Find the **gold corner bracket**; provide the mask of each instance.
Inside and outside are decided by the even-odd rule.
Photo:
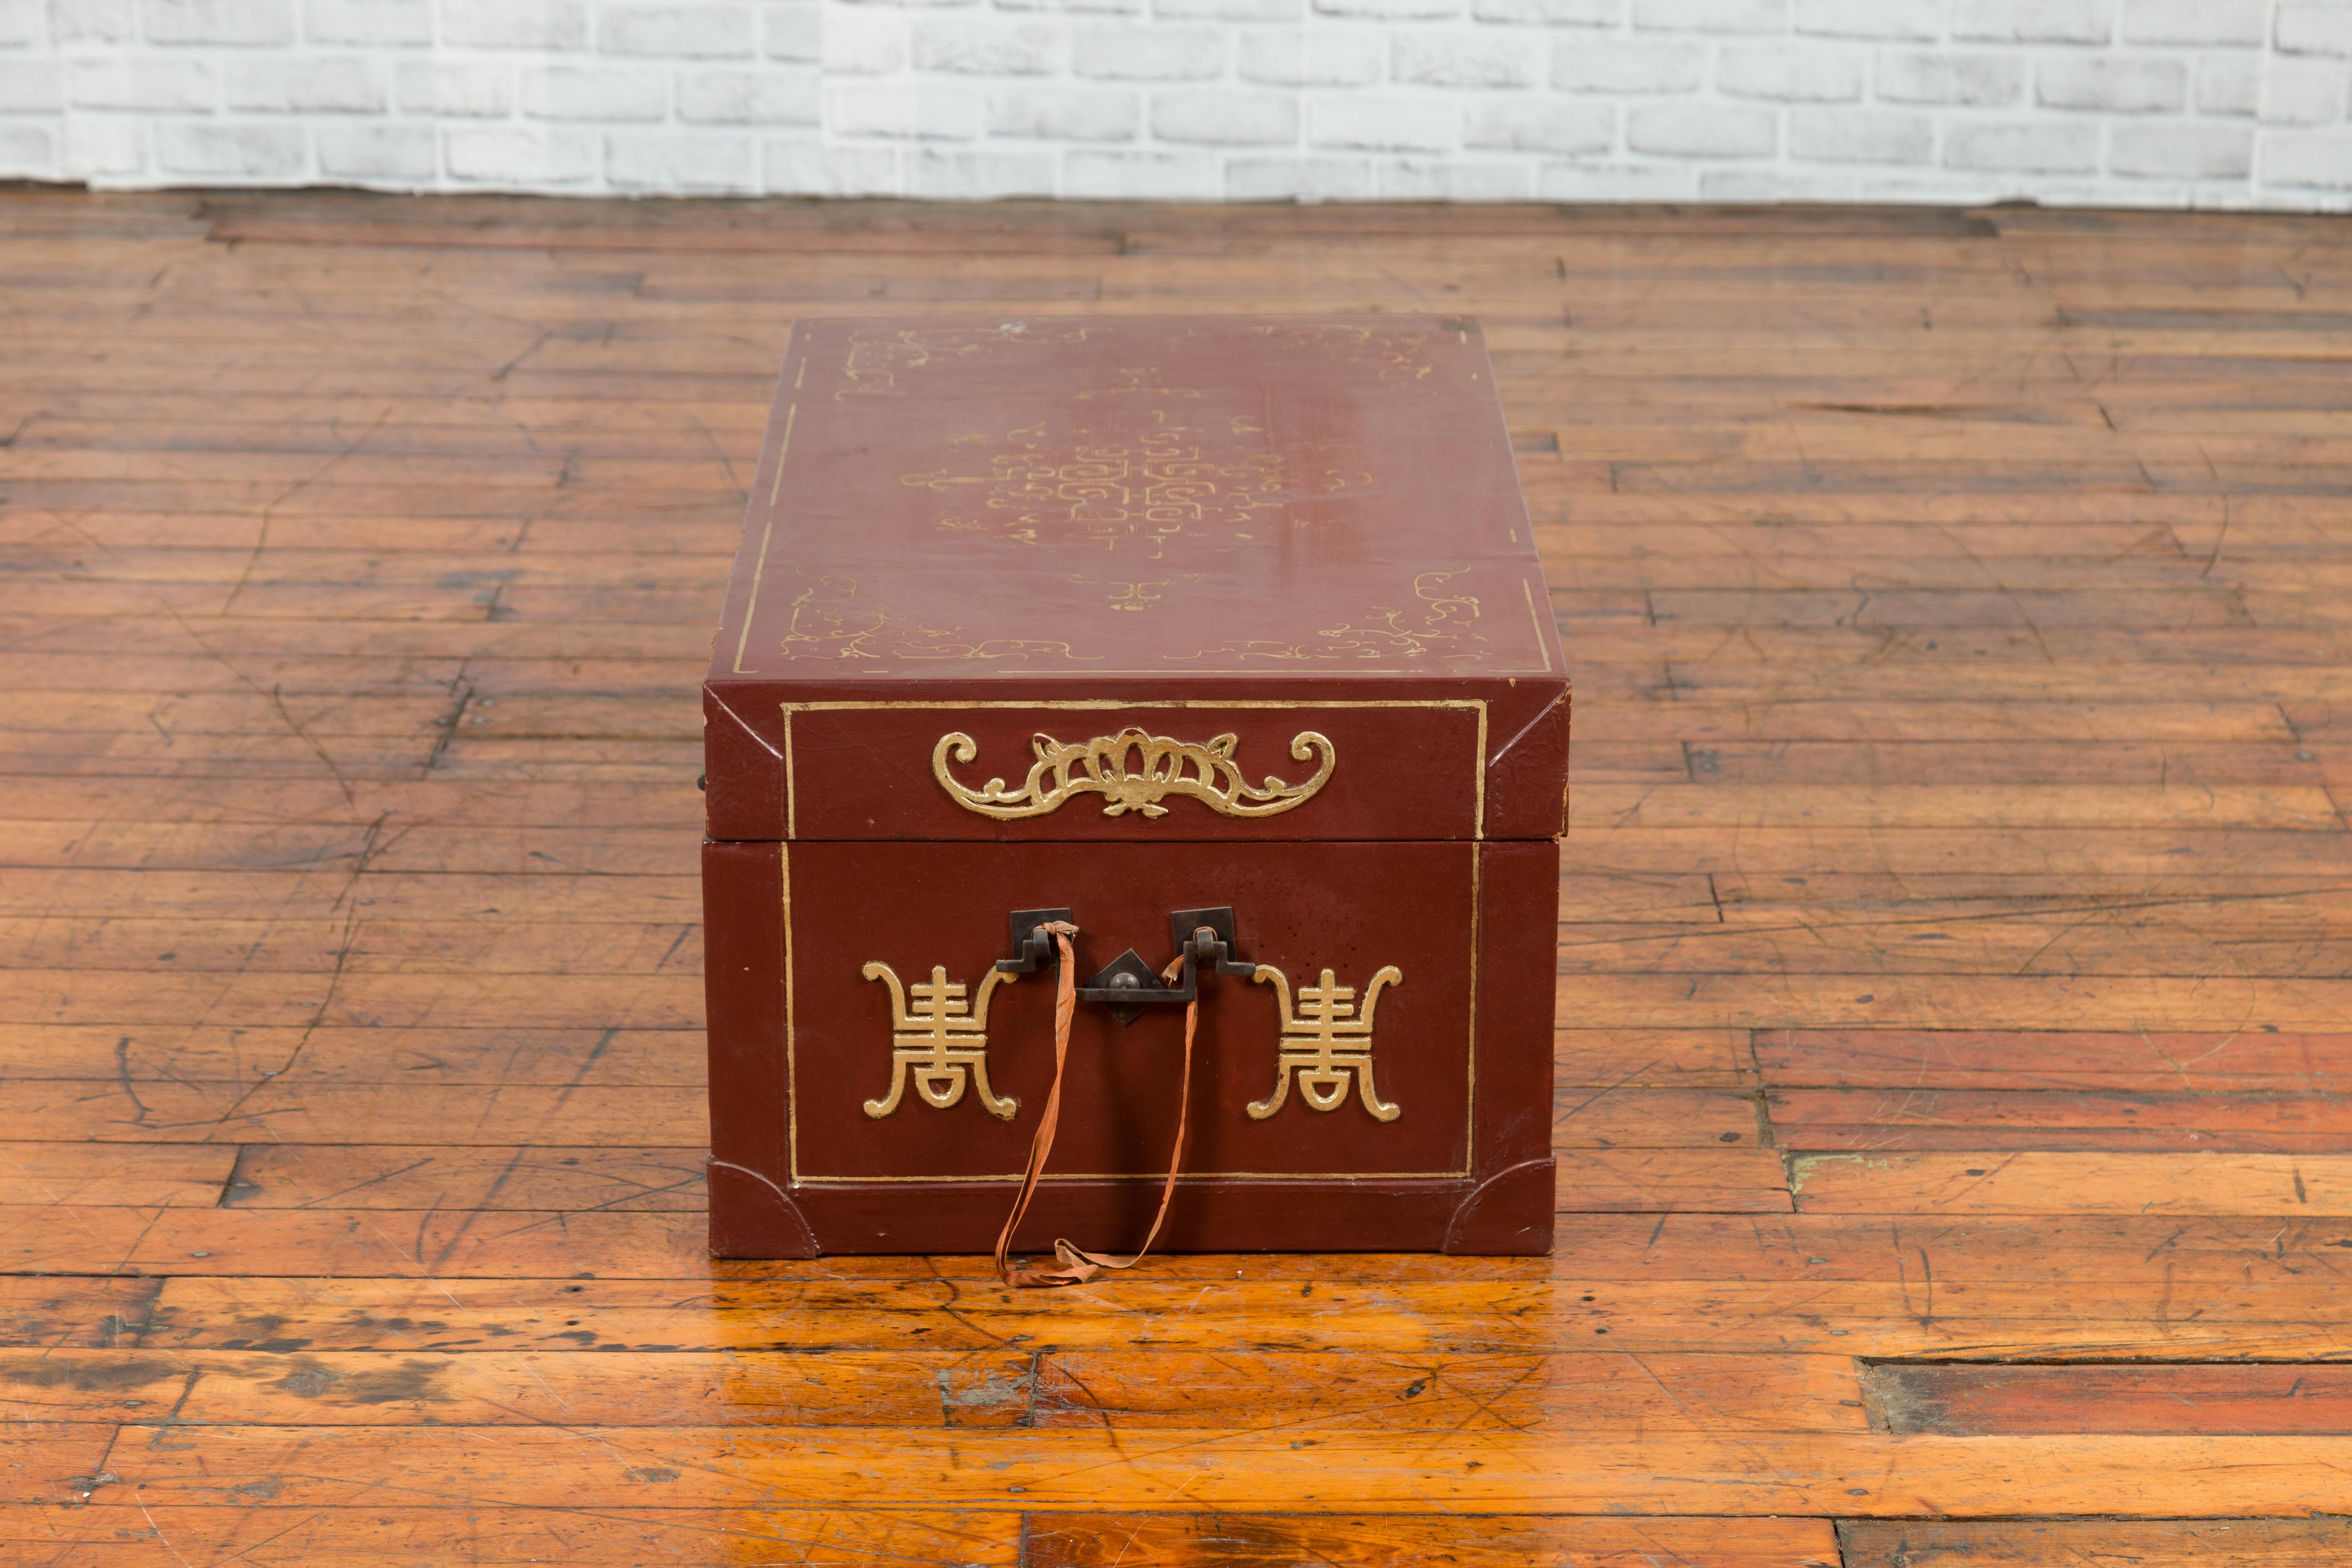
[[[1296,761],[1318,763],[1313,775],[1294,785],[1272,775],[1253,785],[1234,759],[1238,736],[1229,731],[1202,743],[1157,736],[1132,726],[1117,733],[1070,743],[1039,732],[1032,740],[1034,761],[1019,789],[1008,788],[1001,776],[976,789],[955,779],[949,761],[969,764],[978,753],[975,741],[959,731],[943,735],[933,749],[933,774],[951,798],[970,811],[1003,821],[1048,815],[1076,795],[1089,794],[1105,796],[1104,816],[1118,816],[1132,812],[1152,819],[1168,814],[1162,801],[1172,795],[1198,800],[1221,816],[1258,818],[1290,811],[1314,796],[1330,778],[1337,759],[1333,742],[1321,733],[1307,730],[1295,736],[1288,751]]]

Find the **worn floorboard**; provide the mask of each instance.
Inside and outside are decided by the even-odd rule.
[[[2343,219],[1995,210],[1218,207],[76,195],[0,195],[0,1558],[66,1568],[519,1563],[1223,1568],[1832,1568],[2101,1562],[2263,1566],[2344,1561],[2352,1167],[2352,230]],[[703,1251],[697,681],[785,331],[808,313],[1428,310],[1478,318],[1494,354],[1579,704],[1557,966],[1560,1248],[1552,1259],[1171,1256],[1101,1287],[1010,1293],[973,1258],[712,1264]]]

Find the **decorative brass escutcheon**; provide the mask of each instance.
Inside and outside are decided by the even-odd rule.
[[[1385,965],[1373,975],[1357,1012],[1354,988],[1337,984],[1334,970],[1322,969],[1319,984],[1299,988],[1296,1011],[1287,978],[1277,967],[1258,963],[1255,979],[1275,986],[1281,1015],[1276,1084],[1271,1095],[1246,1107],[1252,1120],[1270,1119],[1285,1105],[1295,1075],[1306,1102],[1317,1111],[1330,1112],[1345,1100],[1351,1079],[1365,1109],[1380,1122],[1394,1121],[1401,1114],[1401,1106],[1380,1100],[1373,1079],[1372,1038],[1374,1008],[1383,987],[1402,984],[1401,970]]]
[[[1020,1107],[1016,1099],[998,1096],[989,1083],[986,1068],[986,1016],[995,987],[1014,983],[1018,976],[992,969],[981,984],[977,997],[966,1004],[966,984],[948,981],[944,966],[933,966],[929,981],[913,984],[911,1010],[908,992],[888,964],[874,961],[863,966],[863,978],[886,982],[891,996],[893,1016],[892,1079],[886,1098],[863,1102],[865,1113],[875,1120],[889,1116],[898,1108],[910,1076],[922,1100],[939,1110],[953,1108],[964,1095],[968,1077],[987,1111],[1002,1120],[1012,1120]]]
[[[1288,749],[1296,761],[1318,760],[1316,773],[1295,785],[1270,775],[1252,785],[1233,758],[1239,738],[1230,731],[1203,743],[1181,741],[1131,727],[1116,733],[1069,744],[1040,732],[1032,737],[1034,762],[1018,790],[1008,787],[1001,776],[976,789],[955,779],[948,763],[971,763],[978,745],[968,733],[950,732],[937,742],[932,759],[934,775],[951,798],[970,811],[1004,820],[1047,815],[1081,793],[1105,796],[1104,815],[1116,817],[1132,811],[1149,819],[1167,815],[1161,801],[1171,795],[1195,798],[1221,815],[1258,818],[1291,810],[1313,796],[1331,776],[1337,755],[1331,741],[1318,731],[1299,731]]]

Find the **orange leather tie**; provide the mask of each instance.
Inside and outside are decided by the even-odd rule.
[[[1052,1148],[1057,1127],[1069,1036],[1075,1011],[1075,962],[1070,938],[1077,933],[1075,925],[1058,921],[1044,925],[1060,948],[1054,1027],[1055,1076],[1033,1143],[1020,1192],[997,1241],[993,1258],[1003,1283],[1014,1288],[1055,1288],[1089,1282],[1104,1270],[1130,1268],[1149,1253],[1169,1212],[1188,1137],[1190,1085],[1198,1004],[1197,993],[1185,1010],[1178,1126],[1171,1160],[1157,1213],[1140,1249],[1124,1258],[1090,1253],[1060,1237],[1054,1243],[1057,1269],[1013,1268],[1007,1258],[1013,1235],[1029,1207]],[[1163,980],[1171,985],[1184,963],[1181,954],[1163,973]]]

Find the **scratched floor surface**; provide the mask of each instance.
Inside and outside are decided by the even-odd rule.
[[[2095,1562],[2170,1568],[2352,1562],[2352,226],[2340,219],[1980,212],[622,204],[0,194],[0,1559],[79,1568],[514,1563],[1258,1568],[1299,1564],[1947,1568]],[[1103,1288],[1010,1295],[972,1258],[712,1266],[703,1255],[696,686],[785,330],[801,314],[1434,310],[1482,320],[1499,368],[1577,689],[1576,818],[1560,898],[1557,1258],[1167,1258]]]

